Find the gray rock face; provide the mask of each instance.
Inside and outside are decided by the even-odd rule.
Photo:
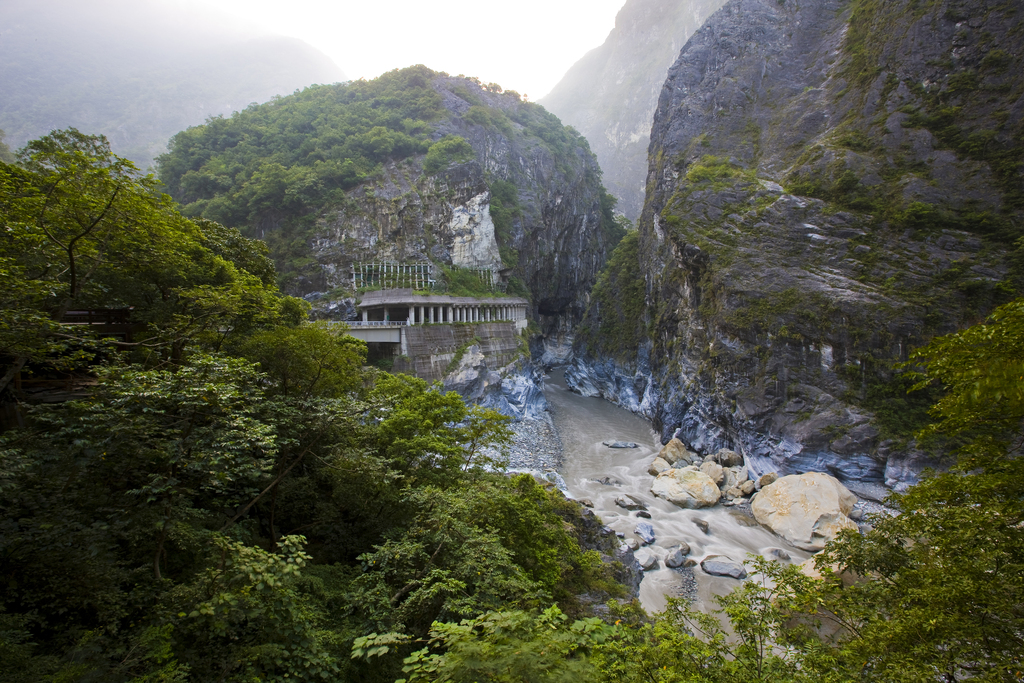
[[[324,292],[312,292],[302,297],[312,305],[309,314],[310,320],[352,321],[358,319],[358,312],[355,306],[356,300],[352,297],[346,297],[335,299],[327,297]]]
[[[766,473],[827,472],[865,493],[912,484],[928,461],[923,454],[884,438],[869,397],[891,386],[892,365],[931,337],[963,326],[998,301],[997,288],[1007,275],[1006,244],[963,231],[976,225],[966,211],[988,211],[1003,228],[1021,222],[1019,171],[1002,169],[937,126],[938,105],[962,107],[950,122],[960,139],[983,137],[1019,156],[1024,110],[1019,74],[987,54],[1019,54],[1024,47],[1022,18],[996,2],[969,2],[955,12],[939,2],[922,10],[908,0],[877,3],[850,28],[849,4],[838,0],[731,0],[692,36],[668,74],[652,127],[646,202],[639,224],[638,276],[643,282],[647,339],[636,348],[622,349],[587,334],[601,326],[589,322],[618,312],[592,307],[577,339],[578,355],[565,378],[584,395],[602,396],[651,419],[665,442],[675,436],[705,456],[725,447],[743,456],[752,480]]]
[[[747,573],[742,563],[740,563],[726,556],[716,555],[711,555],[701,561],[700,565],[704,572],[716,576],[728,577],[741,580],[747,577]]]
[[[666,72],[685,42],[706,19],[723,4],[725,0],[628,0],[617,15],[615,26],[602,46],[591,51],[573,66],[549,94],[540,100],[541,104],[581,132],[588,140],[602,167],[607,188],[619,201],[617,208],[633,221],[638,217],[643,205],[651,122]]]
[[[493,364],[493,355],[483,353],[477,346],[468,348],[456,368],[444,378],[445,390],[455,391],[468,400],[493,409],[516,420],[539,418],[547,408],[548,404],[543,392],[543,376],[535,366],[522,359],[505,366]]]

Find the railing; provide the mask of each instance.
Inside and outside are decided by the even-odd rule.
[[[65,312],[60,322],[64,324],[107,325],[125,325],[130,324],[129,319],[133,308],[107,309],[73,310]]]
[[[345,324],[351,327],[380,327],[403,326],[409,325],[407,321],[403,320],[401,321],[327,321],[332,324]]]

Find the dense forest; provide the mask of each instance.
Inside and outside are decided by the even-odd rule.
[[[186,219],[128,162],[111,154],[104,140],[69,130],[30,143],[17,165],[2,166],[3,274],[5,386],[19,370],[27,378],[85,377],[80,398],[21,412],[22,426],[4,434],[1,488],[3,605],[0,650],[3,680],[232,680],[355,677],[386,680],[396,669],[350,659],[352,638],[372,632],[394,630],[423,637],[434,620],[467,619],[501,607],[550,608],[581,614],[580,593],[622,594],[595,553],[579,547],[580,509],[526,477],[512,479],[488,473],[501,463],[508,432],[505,419],[415,379],[364,370],[365,344],[323,325],[302,325],[305,303],[278,293],[265,247],[211,221]],[[70,310],[132,307],[133,340],[95,338],[59,321]]]
[[[821,681],[1020,680],[1024,475],[1016,430],[1024,411],[1019,379],[1024,342],[1024,301],[1005,306],[983,324],[933,342],[915,355],[920,381],[946,387],[926,435],[960,450],[960,464],[892,500],[898,515],[877,517],[867,535],[846,532],[817,559],[820,580],[789,566],[756,559],[757,576],[720,601],[725,622],[672,599],[668,611],[653,618],[628,601],[613,564],[602,563],[593,539],[597,521],[551,486],[499,473],[509,432],[505,419],[415,379],[364,369],[365,345],[324,325],[304,324],[304,302],[280,294],[264,246],[210,220],[184,218],[156,185],[99,139],[69,129],[31,142],[12,164],[1,165],[4,388],[15,378],[77,378],[73,400],[22,405],[0,448],[0,681],[412,680]],[[136,324],[131,337],[98,337],[61,322],[71,310],[130,307]]]

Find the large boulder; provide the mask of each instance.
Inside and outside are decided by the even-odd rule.
[[[722,448],[709,458],[725,467],[738,467],[743,466],[744,462],[743,456],[736,452],[728,449]]]
[[[812,472],[799,475],[791,475],[783,477],[763,488],[752,501],[751,509],[757,521],[797,547],[812,552],[818,552],[843,529],[857,530],[857,525],[847,516],[856,502],[856,497],[834,477],[823,473]]]
[[[713,461],[708,460],[700,465],[699,470],[705,474],[714,481],[716,485],[721,485],[725,480],[724,468]]]
[[[748,480],[747,468],[742,466],[723,467],[724,480],[720,484],[720,488],[724,491],[735,487],[739,487],[742,483]]]
[[[651,523],[641,522],[636,525],[634,531],[635,533],[645,545],[654,543],[655,539],[654,529]]]
[[[649,570],[657,568],[657,557],[649,548],[642,548],[633,554],[643,570]]]
[[[721,493],[716,483],[706,474],[689,465],[688,467],[668,470],[660,474],[655,478],[651,491],[654,495],[665,499],[683,508],[700,508],[713,506],[718,502]]]
[[[747,577],[747,573],[743,564],[732,559],[726,556],[718,555],[710,555],[700,562],[700,564],[705,573],[716,576],[723,576],[738,579],[743,579]]]
[[[680,544],[673,546],[668,549],[665,561],[666,567],[673,568],[681,567],[685,561],[685,556],[691,551],[687,543],[681,543]]]
[[[655,477],[662,472],[670,469],[672,465],[667,461],[660,457],[656,457],[648,468],[648,473]]]
[[[683,442],[676,438],[673,438],[662,448],[657,457],[662,459],[671,465],[682,464],[683,466],[693,464],[697,460],[698,456],[687,449]]]

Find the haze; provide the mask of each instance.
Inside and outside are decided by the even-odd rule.
[[[372,78],[386,71],[418,63],[455,75],[475,76],[530,96],[533,101],[548,93],[572,64],[589,50],[601,44],[614,25],[614,19],[624,0],[529,0],[499,3],[471,0],[366,2],[309,0],[152,0],[148,3],[177,8],[179,16],[218,14],[238,28],[294,36],[307,42],[329,55],[350,78]]]

